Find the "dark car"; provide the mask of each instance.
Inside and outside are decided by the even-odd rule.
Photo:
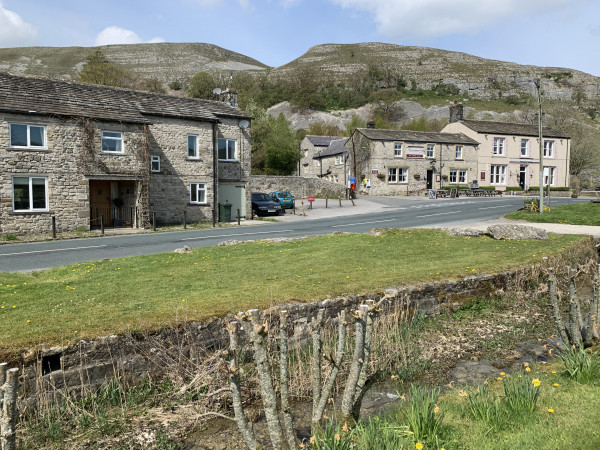
[[[276,191],[268,194],[284,208],[294,208],[294,198],[289,191]]]
[[[252,209],[254,214],[259,216],[264,215],[278,215],[284,211],[279,203],[273,200],[268,194],[264,193],[252,193],[251,195]]]

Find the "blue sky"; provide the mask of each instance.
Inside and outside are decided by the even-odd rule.
[[[325,43],[385,42],[394,44],[424,46],[468,53],[481,57],[541,66],[567,67],[600,76],[600,0],[265,0],[105,0],[93,2],[78,0],[0,0],[0,47],[33,46],[91,46],[103,44],[150,42],[200,42],[211,43],[252,57],[270,66],[280,66],[300,56],[313,46]]]

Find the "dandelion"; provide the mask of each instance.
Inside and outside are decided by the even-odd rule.
[[[31,321],[32,320],[27,320],[27,323],[30,323]]]
[[[540,386],[541,383],[540,380],[536,378],[537,379],[532,380],[532,384],[536,387]]]
[[[560,385],[558,383],[554,383],[553,385],[554,387],[558,387]]]
[[[500,381],[504,378],[501,377],[497,377],[497,380]]]
[[[186,299],[183,299],[180,301],[185,302],[186,302]]]
[[[551,414],[555,413],[554,412],[554,409],[550,408],[548,408],[548,412]]]
[[[557,372],[556,371],[552,371],[552,374],[556,374]]]
[[[505,376],[505,372],[500,372],[501,377],[502,376]]]
[[[422,443],[421,442],[417,442],[415,446],[416,449],[418,450],[422,450],[424,447]]]

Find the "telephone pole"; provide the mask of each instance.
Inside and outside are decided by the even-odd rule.
[[[543,180],[544,176],[543,155],[543,143],[542,120],[542,114],[541,91],[541,79],[537,77],[534,81],[537,90],[538,106],[538,123],[539,145],[539,213],[543,215]]]

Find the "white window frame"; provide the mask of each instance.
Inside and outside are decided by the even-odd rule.
[[[506,185],[507,174],[507,170],[508,166],[506,165],[490,165],[490,185]]]
[[[237,140],[233,139],[225,138],[218,138],[218,157],[219,161],[237,161]],[[220,156],[221,150],[220,150],[222,142],[225,142],[225,146],[226,158],[221,158]],[[233,142],[233,156],[229,154],[231,150],[229,145]]]
[[[520,153],[521,157],[528,157],[529,155],[529,139],[522,138],[521,140],[520,149]]]
[[[16,148],[39,149],[47,149],[47,139],[46,126],[40,125],[27,124],[19,123],[9,123],[9,146],[12,148]],[[14,145],[12,136],[13,134],[13,126],[22,126],[26,127],[26,145]],[[31,127],[40,128],[43,130],[42,137],[44,143],[40,146],[31,144]]]
[[[543,156],[546,158],[554,158],[554,153],[555,141],[553,140],[544,140],[543,147]]]
[[[457,183],[458,175],[458,169],[450,169],[449,176],[449,183],[451,184],[455,184]]]
[[[388,184],[406,184],[408,181],[408,169],[405,167],[388,167]]]
[[[190,182],[190,204],[203,204],[203,205],[208,203],[207,198],[207,182]],[[203,201],[199,200],[203,194],[203,198],[204,197]],[[195,201],[194,198],[194,193],[195,195]]]
[[[394,157],[397,158],[401,158],[403,154],[403,143],[401,142],[394,142]]]
[[[122,154],[125,152],[124,137],[123,132],[107,130],[101,132],[101,147],[100,149],[102,153],[118,154]],[[105,141],[114,141],[118,143],[117,147],[120,147],[120,150],[105,150],[104,145]],[[119,136],[109,136],[108,133],[114,134]]]
[[[153,155],[151,158],[150,164],[151,172],[155,173],[159,173],[161,171],[160,166],[160,156]],[[156,168],[155,165],[155,164],[157,164]]]
[[[458,183],[461,184],[465,184],[468,182],[467,173],[467,169],[459,169],[458,174]]]
[[[48,179],[48,177],[44,176],[16,175],[12,177],[12,206],[13,212],[45,212],[49,211]],[[29,208],[25,209],[15,209],[15,178],[28,178],[29,192]],[[32,189],[34,179],[43,179],[44,183],[45,199],[44,197],[45,206],[42,208],[34,208],[33,205],[33,187]]]
[[[504,156],[506,151],[505,145],[506,141],[505,138],[501,137],[494,137],[493,140],[493,155],[498,156]]]
[[[435,144],[427,144],[426,149],[426,157],[429,158],[435,158]]]
[[[187,146],[186,155],[187,159],[192,159],[196,160],[199,159],[199,136],[195,134],[187,134],[186,144]],[[191,155],[190,151],[190,143],[193,142],[193,151]]]
[[[543,172],[543,184],[544,186],[548,186],[548,181],[550,181],[550,186],[555,186],[556,184],[556,167],[550,166],[545,166]],[[550,178],[550,180],[547,179]]]
[[[461,145],[456,145],[455,150],[455,159],[458,160],[462,160],[463,158],[463,146]]]

